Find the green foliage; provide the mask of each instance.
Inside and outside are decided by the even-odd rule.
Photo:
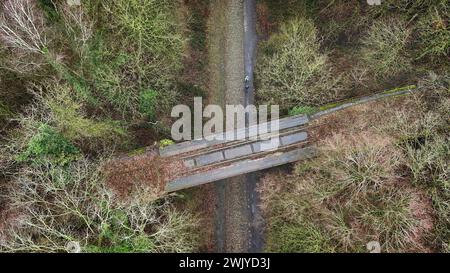
[[[20,162],[31,160],[35,163],[39,164],[48,160],[55,164],[65,165],[79,157],[80,153],[77,148],[55,130],[46,124],[42,124],[38,129],[38,133],[30,139],[25,151],[19,155],[18,160]]]
[[[183,49],[183,40],[181,36],[177,31],[177,27],[174,13],[175,5],[172,1],[165,0],[161,1],[153,0],[119,0],[104,5],[110,11],[114,21],[113,23],[117,24],[118,30],[126,35],[127,42],[138,43],[139,49],[146,49],[157,58],[170,59],[178,65],[180,61],[179,56]]]
[[[93,36],[88,45],[83,63],[83,75],[92,85],[94,93],[103,104],[126,119],[138,119],[144,115],[156,118],[156,114],[168,109],[176,101],[177,95],[175,90],[176,77],[180,71],[185,42],[181,34],[181,29],[175,16],[176,4],[167,0],[162,1],[150,0],[140,1],[136,0],[130,1],[121,0],[103,3],[97,7],[99,10],[102,26]],[[158,97],[158,103],[144,105],[146,112],[142,112],[143,100],[143,90],[157,90],[154,95]],[[150,99],[148,91],[146,99]]]
[[[406,47],[411,33],[410,29],[406,28],[406,25],[403,21],[396,19],[374,22],[367,34],[362,40],[363,46],[360,55],[362,59],[362,65],[368,68],[371,73],[377,79],[388,79],[396,76],[401,72],[408,71],[410,68],[410,60],[405,54]]]
[[[142,235],[140,236],[119,240],[115,238],[118,241],[111,241],[113,245],[100,247],[94,245],[86,246],[86,252],[91,253],[148,253],[154,251],[155,246],[152,240],[149,236]],[[120,234],[114,234],[114,236],[123,235],[119,233]]]
[[[102,98],[106,105],[111,105],[113,109],[124,116],[130,115],[134,118],[136,114],[137,96],[137,90],[140,84],[138,77],[139,73],[133,63],[133,56],[128,53],[122,51],[114,52],[104,44],[104,37],[99,36],[89,49],[87,64],[87,77],[92,78],[92,82],[98,96]]]
[[[104,2],[95,0],[84,2],[80,6],[72,7],[63,1],[38,0],[35,8],[26,11],[34,14],[22,14],[25,18],[10,18],[14,28],[20,28],[19,19],[26,22],[28,16],[31,20],[26,25],[30,30],[20,30],[13,36],[3,38],[12,40],[25,54],[12,53],[8,68],[35,77],[52,77],[56,74],[58,79],[71,86],[74,92],[71,96],[77,100],[97,108],[106,116],[116,116],[120,113],[125,120],[141,119],[139,98],[141,90],[149,88],[158,91],[158,102],[155,106],[154,113],[163,113],[175,103],[178,96],[176,89],[176,77],[180,71],[185,47],[185,42],[183,30],[176,16],[178,4],[168,0],[125,0]]]
[[[131,44],[135,50],[134,58],[137,67],[145,78],[144,78],[156,91],[160,88],[168,88],[173,82],[174,77],[181,67],[181,59],[185,46],[185,42],[182,37],[180,28],[177,24],[175,9],[177,4],[172,1],[166,0],[162,1],[156,0],[120,0],[103,4],[110,14],[112,20],[109,22],[114,30],[118,31],[115,35],[119,34],[122,38],[120,45],[128,51]],[[117,42],[117,35],[113,38]]]
[[[2,32],[0,40],[12,39],[15,47],[9,48],[1,46],[0,59],[5,68],[20,76],[23,86],[31,86],[27,93],[32,103],[24,108],[16,130],[8,134],[9,139],[0,145],[0,169],[11,171],[11,189],[3,198],[24,217],[20,224],[1,231],[0,251],[19,252],[66,252],[68,243],[79,243],[82,252],[186,252],[194,250],[197,242],[192,230],[196,227],[196,219],[194,215],[176,210],[168,199],[149,201],[142,192],[136,192],[131,200],[122,200],[113,194],[101,175],[102,164],[82,158],[81,149],[91,159],[103,155],[106,148],[113,150],[116,145],[123,144],[128,136],[122,122],[110,120],[121,117],[134,126],[144,115],[154,120],[177,100],[177,77],[181,69],[185,48],[184,30],[178,19],[178,1],[156,0],[82,1],[80,6],[69,6],[66,1],[39,0],[35,1],[9,1],[34,5],[18,13],[20,18],[13,18],[2,13],[0,23],[16,32],[9,35]],[[196,46],[205,46],[206,36],[197,29],[205,27],[206,17],[190,24],[195,33]],[[0,102],[0,120],[9,115],[9,109]],[[15,112],[17,103],[9,105]]]
[[[174,142],[172,140],[168,139],[162,139],[164,140],[160,140],[159,145],[160,148],[163,148],[174,144]]]
[[[303,114],[306,115],[311,115],[317,112],[318,111],[317,107],[307,106],[296,106],[291,109],[290,109],[288,114],[291,116]]]
[[[259,86],[257,95],[262,103],[277,104],[286,109],[299,104],[308,104],[312,105],[317,104],[324,103],[335,97],[338,87],[339,76],[333,74],[327,60],[327,55],[320,53],[320,44],[317,34],[317,30],[312,21],[304,18],[297,18],[282,25],[279,33],[273,35],[268,42],[263,45],[263,49],[257,66],[258,86]]]
[[[117,142],[126,136],[126,131],[121,127],[119,123],[111,121],[97,121],[86,117],[82,111],[82,105],[73,99],[70,94],[70,89],[66,86],[55,86],[52,92],[42,98],[42,102],[48,106],[56,126],[63,135],[72,141],[83,141],[87,140],[94,143],[98,141],[102,142],[111,143]]]
[[[157,97],[158,93],[153,90],[150,89],[141,91],[139,99],[139,111],[152,121],[155,118],[157,101]]]
[[[155,244],[152,240],[152,238],[144,233],[139,234],[134,234],[130,227],[130,223],[126,213],[120,209],[111,211],[110,221],[107,223],[103,223],[100,227],[100,231],[98,235],[98,239],[96,245],[89,245],[85,248],[87,252],[102,253],[111,253],[150,252],[155,248]]]

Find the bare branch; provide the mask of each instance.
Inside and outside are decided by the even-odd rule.
[[[0,38],[8,47],[18,49],[30,53],[37,53],[44,54],[48,45],[48,42],[45,34],[44,21],[43,15],[38,12],[35,1],[29,0],[6,0],[3,4],[3,11],[0,17]]]

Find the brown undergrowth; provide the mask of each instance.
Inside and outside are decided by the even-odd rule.
[[[167,183],[178,176],[185,168],[182,161],[171,158],[164,158],[160,157],[156,148],[150,146],[143,154],[131,156],[125,155],[107,162],[104,166],[104,170],[106,178],[106,184],[115,191],[120,198],[127,198],[134,191],[144,188],[148,190],[150,195],[153,195],[155,199],[165,194],[164,189]]]
[[[436,245],[436,241],[445,241],[440,232],[437,223],[441,223],[443,219],[436,216],[435,196],[429,192],[429,188],[418,184],[411,173],[411,157],[406,151],[409,144],[404,142],[406,135],[421,135],[424,129],[418,123],[435,112],[424,106],[430,95],[418,94],[407,98],[401,97],[355,107],[323,117],[313,123],[310,132],[313,142],[319,148],[320,154],[317,158],[297,163],[289,174],[279,169],[267,172],[261,184],[262,207],[267,221],[267,251],[282,252],[367,252],[366,244],[373,241],[380,243],[382,252],[427,252],[440,251],[442,246]],[[429,120],[430,128],[439,132],[439,126]],[[410,121],[405,125],[405,119]]]

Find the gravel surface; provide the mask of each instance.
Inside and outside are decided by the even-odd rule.
[[[244,22],[244,13],[254,8],[255,0],[212,0],[209,27],[209,58],[211,81],[210,86],[212,102],[220,105],[231,104],[245,104],[253,102],[253,71],[254,51],[256,47],[256,34],[253,29],[255,25],[255,15],[251,12]],[[260,251],[262,239],[260,233],[261,220],[259,216],[257,202],[258,198],[255,189],[257,179],[254,174],[246,176],[241,176],[217,182],[215,187],[217,196],[216,213],[215,245],[218,252],[255,252]],[[247,93],[244,90],[244,78],[249,72],[251,87]]]

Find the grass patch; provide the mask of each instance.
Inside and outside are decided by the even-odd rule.
[[[304,223],[288,224],[283,222],[277,223],[275,222],[271,228],[268,236],[269,240],[267,248],[266,248],[268,252],[295,253],[311,253],[334,252],[331,242],[331,238],[328,238],[326,234],[323,234],[321,230],[314,226],[308,223]]]
[[[419,20],[417,28],[417,32],[419,33],[420,45],[420,54],[418,58],[422,58],[429,57],[438,62],[440,61],[439,59],[448,57],[450,50],[450,27],[449,23],[450,15],[450,6],[444,1],[438,1],[439,3],[434,7],[430,7],[428,13]]]

